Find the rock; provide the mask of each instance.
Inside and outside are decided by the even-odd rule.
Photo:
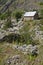
[[[17,45],[13,45],[13,49],[18,49],[19,46]]]
[[[37,50],[33,50],[31,55],[34,56],[34,55],[37,56],[38,55]]]
[[[25,44],[21,47],[26,48],[27,45]]]
[[[3,40],[4,37],[6,36],[4,32],[2,30],[0,33],[0,41]]]
[[[3,23],[1,26],[2,30],[5,25]]]
[[[8,28],[9,33],[10,32],[14,32],[13,28]]]
[[[4,65],[26,65],[27,64],[27,60],[22,58],[20,55],[16,55],[12,56],[10,59],[9,57],[5,63],[7,63]]]
[[[22,51],[22,46],[20,46],[19,45],[18,50]]]
[[[13,61],[14,64],[18,64],[20,57],[20,55],[16,55],[10,58],[8,58],[8,61],[7,59],[6,64],[10,65]]]
[[[7,62],[8,65],[12,64],[11,63],[11,59],[8,59]]]
[[[28,45],[27,48],[29,53],[33,55],[37,55],[38,53],[38,49],[36,45],[35,46],[31,45]]]
[[[19,25],[16,23],[12,23],[13,27],[17,27]]]
[[[30,44],[31,45],[26,45],[26,44],[22,46],[16,45],[13,46],[13,49],[16,49],[20,51],[25,54],[37,55],[38,53],[38,48],[35,44],[34,46]]]

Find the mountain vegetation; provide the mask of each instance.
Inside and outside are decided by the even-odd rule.
[[[43,0],[0,0],[0,65],[43,65]],[[39,16],[40,17],[36,20],[32,20],[24,21],[24,20],[23,16],[25,12],[29,12],[27,11],[37,11]]]

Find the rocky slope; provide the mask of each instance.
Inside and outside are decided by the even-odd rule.
[[[29,10],[37,9],[40,10],[38,9],[43,8],[41,5],[40,7],[40,2],[43,2],[43,0],[31,0],[33,1],[29,0],[21,0],[23,1],[19,0],[7,0],[9,1],[6,0],[2,1],[4,0],[0,1],[0,4],[1,8],[4,8],[2,9],[7,8],[2,6],[6,6],[6,2],[8,7],[10,5],[8,3],[12,1],[14,1],[13,4],[11,2],[10,9],[13,11],[16,9],[20,10],[18,9],[20,9],[28,11]],[[13,9],[14,10],[12,10],[12,9]]]

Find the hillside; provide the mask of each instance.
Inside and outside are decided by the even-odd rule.
[[[23,1],[19,0],[8,0],[8,1],[6,0],[2,1],[4,0],[0,1],[0,6],[2,9],[5,4],[11,2],[9,1],[14,1],[15,2],[11,3],[10,8],[13,12],[15,9],[19,9],[17,10],[21,9],[26,11],[33,10],[38,10],[43,8],[43,6],[40,5],[40,2],[43,2],[43,0],[31,0],[33,1],[29,0],[21,0]],[[8,4],[7,6],[9,6]],[[5,7],[4,6],[4,8],[5,8]]]
[[[43,0],[0,0],[0,65],[43,65]],[[37,12],[38,15],[38,19],[36,16],[34,19],[35,14],[32,18],[30,17],[29,19],[31,20],[27,20],[25,19],[24,21],[24,13],[28,11],[32,11],[30,13],[35,11],[36,12],[35,15]]]
[[[43,23],[43,20],[36,20],[36,21],[34,20],[34,21],[28,21],[24,23],[24,26],[22,27],[22,29],[20,28],[20,34],[22,34],[23,35],[25,40],[24,41],[20,37],[17,38],[18,35],[16,35],[16,38],[15,35],[13,35],[13,33],[12,34],[13,35],[13,42],[8,42],[12,40],[12,36],[9,35],[8,38],[6,38],[8,40],[3,42],[0,42],[0,65],[12,65],[13,64],[13,65],[17,65],[17,64],[20,65],[21,64],[21,65],[36,65],[37,64],[37,65],[43,65],[43,24],[42,23]],[[36,55],[34,54],[34,55],[32,55],[32,52],[30,53],[30,51],[32,51],[34,48],[36,51],[35,52],[37,52],[38,54],[36,54]],[[7,31],[5,32],[5,30],[2,30],[3,31],[5,32],[6,35],[6,32],[7,32],[7,36],[9,32]],[[32,48],[31,44],[34,44]],[[3,34],[2,32],[1,34]],[[0,31],[1,32],[1,30]],[[37,33],[37,32],[39,32]],[[31,36],[31,38],[30,37]],[[20,24],[19,24],[20,25]],[[10,28],[9,28],[10,29]],[[13,28],[12,29],[13,29]],[[41,32],[41,33],[40,33]],[[6,37],[6,36],[5,36]],[[10,36],[10,37],[9,36]],[[3,38],[4,39],[4,38]],[[35,46],[34,46],[35,45]],[[30,46],[30,47],[29,46]],[[3,58],[3,59],[2,59]]]

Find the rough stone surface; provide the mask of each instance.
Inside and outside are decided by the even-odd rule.
[[[25,54],[32,54],[33,55],[38,54],[38,47],[36,45],[34,46],[30,44],[31,45],[26,45],[26,44],[22,46],[16,45],[15,45],[11,48],[16,49],[20,51]]]

